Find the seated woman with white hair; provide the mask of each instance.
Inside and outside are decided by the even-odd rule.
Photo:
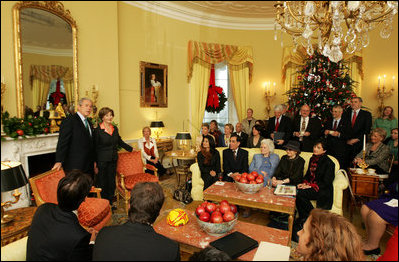
[[[269,185],[271,186],[271,179],[274,173],[274,172],[278,165],[280,160],[278,155],[274,153],[274,149],[275,149],[273,141],[270,139],[263,139],[260,146],[261,154],[255,154],[249,168],[249,172],[256,171],[264,177],[264,186]]]

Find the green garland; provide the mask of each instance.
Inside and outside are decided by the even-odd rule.
[[[34,117],[31,115],[29,115],[24,118],[11,117],[7,111],[2,113],[1,120],[2,118],[3,129],[7,136],[16,139],[20,136],[26,138],[26,136],[34,136],[42,134],[48,134],[50,131],[50,121],[44,117]],[[4,138],[1,139],[4,140]]]

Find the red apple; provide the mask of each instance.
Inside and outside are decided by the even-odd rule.
[[[227,205],[225,204],[229,205],[228,201],[226,200],[222,200],[219,205],[222,206],[223,205]]]
[[[202,203],[201,206],[203,206],[205,208],[209,202],[206,201]]]
[[[215,211],[211,214],[211,218],[215,216],[222,216],[222,213],[219,211]]]
[[[205,211],[205,212],[202,213],[199,217],[200,220],[205,222],[209,222],[210,220],[210,215],[209,213]]]
[[[235,176],[234,175],[234,179],[235,181],[239,181],[241,177],[241,175],[239,174]]]
[[[256,184],[258,183],[254,180],[250,181],[249,180],[249,184]]]
[[[233,204],[230,204],[230,209],[234,214],[237,213],[237,206]]]
[[[255,176],[253,174],[249,174],[248,173],[247,178],[249,181],[254,181],[255,180]]]
[[[195,211],[198,216],[199,216],[203,213],[206,212],[204,207],[201,205],[199,205],[196,210],[197,211]]]
[[[248,173],[244,172],[245,173],[241,174],[241,178],[244,178],[242,177],[247,178]]]
[[[223,204],[225,205],[221,205],[220,208],[219,207],[221,213],[224,214],[227,212],[231,212],[230,209],[230,208],[229,204]]]
[[[212,203],[208,203],[205,208],[206,211],[210,213],[214,212],[215,211],[217,207],[216,208],[216,204]]]
[[[246,178],[242,177],[239,182],[242,183],[246,183],[244,184],[248,183],[248,180]]]
[[[16,130],[16,133],[20,136],[22,136],[24,133],[24,131],[20,129]]]
[[[251,174],[254,175],[255,178],[259,176],[258,175],[257,171],[252,171]]]
[[[230,211],[226,212],[223,216],[223,220],[226,222],[228,222],[234,219],[235,217],[234,213]]]
[[[211,215],[211,220],[209,220],[213,223],[223,223],[223,218],[221,214],[220,213],[216,213],[219,215]]]
[[[256,183],[259,184],[263,183],[263,176],[258,176],[256,179]]]

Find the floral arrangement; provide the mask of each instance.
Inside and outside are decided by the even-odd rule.
[[[15,139],[19,137],[34,136],[42,134],[48,134],[50,131],[50,121],[44,117],[35,117],[31,115],[28,115],[23,118],[11,117],[7,111],[2,113],[1,117],[4,131],[6,135]]]

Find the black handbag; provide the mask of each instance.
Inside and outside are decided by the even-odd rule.
[[[173,198],[178,201],[182,202],[185,204],[190,204],[193,200],[189,189],[191,184],[191,180],[187,181],[184,187],[176,189],[173,194]]]

